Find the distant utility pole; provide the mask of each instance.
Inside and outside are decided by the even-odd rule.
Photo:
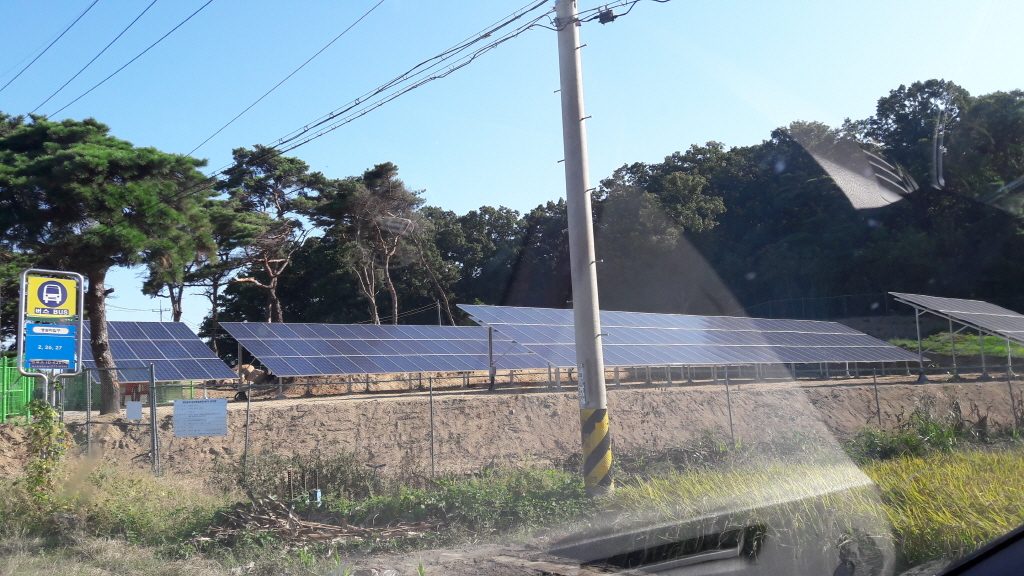
[[[600,322],[591,204],[591,192],[588,181],[588,166],[576,0],[556,0],[564,157],[573,309],[583,452],[583,475],[588,495],[598,495],[613,489],[611,469],[612,462]]]

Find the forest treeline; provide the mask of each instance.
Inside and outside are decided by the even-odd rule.
[[[263,146],[234,149],[232,167],[213,179],[203,176],[201,160],[133,145],[115,137],[99,122],[0,115],[0,267],[5,335],[12,335],[17,271],[29,265],[80,271],[88,280],[86,304],[94,335],[106,317],[107,273],[114,266],[143,266],[145,293],[169,299],[174,319],[180,318],[186,293],[204,293],[211,308],[202,330],[214,336],[218,321],[464,323],[456,303],[473,303],[565,307],[571,304],[565,202],[553,200],[524,213],[489,204],[462,214],[424,203],[423,193],[401,179],[398,167],[386,161],[350,178],[329,178],[300,159]],[[973,96],[952,81],[930,80],[899,87],[879,99],[874,116],[833,127],[802,121],[775,130],[760,144],[730,148],[719,142],[695,144],[656,163],[625,163],[595,187],[593,204],[601,304],[606,309],[734,315],[765,301],[894,290],[990,300],[1024,310],[1024,244],[1020,205],[1024,164],[1024,92],[1018,90]],[[859,210],[809,151],[852,144],[893,164],[911,182],[897,202]],[[92,342],[95,356],[109,355],[105,342]]]

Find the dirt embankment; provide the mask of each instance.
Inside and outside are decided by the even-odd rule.
[[[430,404],[426,393],[385,396],[362,395],[308,400],[253,402],[249,428],[250,453],[306,454],[318,449],[326,453],[350,452],[367,465],[385,464],[384,473],[427,475],[430,469]],[[433,404],[435,468],[439,472],[469,472],[491,464],[557,463],[579,451],[578,405],[575,393],[564,389],[560,392],[436,392]],[[863,380],[842,383],[830,382],[817,385],[782,383],[733,385],[730,390],[733,426],[737,440],[750,443],[797,435],[826,448],[866,425],[877,425],[873,386]],[[656,388],[612,387],[608,396],[616,452],[657,451],[686,445],[710,432],[727,439],[729,434],[729,406],[723,384]],[[941,417],[957,406],[965,418],[973,421],[986,415],[989,427],[1009,427],[1013,420],[1006,382],[914,385],[885,382],[878,387],[883,427],[895,427],[917,407],[929,407]],[[219,463],[237,461],[245,446],[245,404],[233,402],[229,407],[229,432],[225,438],[174,438],[170,408],[160,408],[159,421],[162,463],[169,473],[204,475]],[[147,466],[149,445],[148,427],[109,422],[93,426],[93,447],[104,458],[124,465]],[[14,454],[25,438],[0,427],[1,454]],[[10,473],[15,456],[0,462],[0,473]],[[1024,387],[1014,383],[1014,399],[1019,399]],[[81,425],[73,426],[78,438],[85,439]]]

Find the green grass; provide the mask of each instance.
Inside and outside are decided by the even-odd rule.
[[[1024,451],[1018,449],[1006,451],[989,451],[973,449],[923,457],[904,457],[867,465],[863,470],[880,488],[882,507],[892,527],[898,549],[909,565],[940,558],[956,558],[1024,523]]]
[[[1005,339],[995,336],[984,336],[980,343],[977,334],[956,334],[952,340],[948,332],[942,332],[922,339],[923,352],[951,356],[954,342],[957,354],[967,356],[980,356],[983,349],[986,356],[996,359],[1005,359],[1007,355],[1007,343]],[[917,353],[917,341],[913,339],[892,339],[889,343]],[[1024,346],[1012,342],[1010,348],[1013,358],[1024,358]]]
[[[398,522],[431,522],[444,526],[444,530],[455,535],[482,535],[520,530],[543,525],[558,519],[571,519],[580,515],[586,507],[586,498],[578,474],[560,470],[528,469],[492,469],[470,477],[446,477],[425,488],[399,487],[390,493],[359,500],[333,499],[328,502],[328,509],[347,522],[362,525],[386,525]]]
[[[179,543],[201,527],[208,525],[217,509],[227,503],[223,498],[209,493],[194,484],[167,477],[157,478],[140,471],[119,469],[111,465],[95,466],[83,461],[72,466],[49,501],[43,506],[30,500],[23,484],[15,482],[3,487],[6,498],[0,499],[0,534],[18,531],[50,537],[73,533],[99,537],[116,537],[136,544],[161,545]]]
[[[447,476],[434,481],[378,478],[348,455],[287,458],[265,455],[254,459],[244,485],[236,468],[224,469],[213,482],[187,483],[170,475],[156,479],[147,473],[109,466],[73,465],[45,509],[29,497],[23,485],[6,483],[0,505],[0,541],[22,543],[21,548],[0,551],[0,573],[47,573],[47,566],[75,565],[74,574],[124,573],[121,567],[137,559],[141,574],[216,573],[251,564],[267,574],[289,571],[324,570],[324,559],[456,544],[484,540],[510,541],[547,529],[588,523],[592,509],[574,465],[555,469],[489,469],[469,476]],[[1001,436],[965,419],[955,407],[940,419],[923,407],[902,418],[896,430],[863,430],[844,444],[852,463],[802,437],[783,438],[780,445],[754,444],[735,446],[710,436],[667,453],[621,455],[616,492],[601,501],[604,513],[620,519],[636,519],[652,513],[660,519],[688,520],[709,513],[774,505],[793,529],[791,545],[830,545],[836,534],[853,534],[856,526],[876,534],[890,534],[904,565],[958,556],[1024,522],[1024,447],[1015,436]],[[272,536],[253,533],[231,545],[192,546],[189,539],[217,522],[217,511],[245,499],[239,487],[258,497],[281,492],[280,476],[287,470],[308,474],[317,469],[325,504],[311,507],[299,489],[293,503],[322,522],[336,521],[371,527],[427,521],[435,530],[396,540],[368,539],[332,548],[315,545],[288,551]],[[108,550],[108,542],[119,543],[132,557],[123,560]],[[86,558],[81,546],[96,546],[96,560]],[[769,526],[782,517],[763,518]]]
[[[661,517],[688,519],[715,512],[774,503],[781,505],[770,513],[798,528],[793,537],[814,538],[830,534],[828,528],[837,528],[841,533],[856,526],[880,529],[878,533],[890,533],[902,566],[907,567],[931,560],[956,558],[1024,523],[1024,450],[1018,445],[1009,449],[993,450],[969,448],[947,452],[932,452],[923,457],[905,456],[867,463],[861,467],[834,465],[773,465],[714,471],[677,472],[656,478],[624,480],[608,502],[613,509],[635,512],[654,511]],[[849,490],[826,494],[822,500],[829,517],[799,498],[845,488]],[[870,479],[879,490],[863,490],[863,483]],[[809,542],[793,541],[784,544],[800,546]]]

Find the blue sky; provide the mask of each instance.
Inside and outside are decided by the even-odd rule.
[[[863,2],[724,2],[674,0],[665,4],[643,0],[628,15],[606,26],[592,21],[581,28],[592,182],[626,162],[653,161],[694,144],[716,139],[731,146],[758,143],[773,129],[798,119],[834,124],[871,114],[877,99],[902,83],[937,77],[953,80],[976,94],[1024,87],[1019,71],[1024,52],[1016,29],[1024,14],[1022,2],[867,1]],[[430,84],[294,152],[316,169],[336,178],[356,174],[378,162],[395,161],[408,185],[423,190],[428,202],[461,213],[487,203],[525,210],[563,195],[556,44],[554,32],[538,28],[506,44],[449,77]],[[56,117],[94,117],[109,125],[117,137],[172,152],[186,153],[375,4],[377,0],[282,2],[263,0],[214,0],[212,4],[134,64]],[[519,8],[525,1],[385,0],[378,9],[283,86],[196,153],[216,169],[227,163],[233,147],[269,142],[330,111]],[[0,95],[0,111],[14,115],[32,110],[125,26],[149,1],[102,0],[58,43]],[[0,3],[0,86],[86,7],[91,0],[5,0]],[[134,28],[39,112],[50,114],[117,68],[206,1],[202,0],[159,0]],[[159,301],[140,295],[137,271],[118,270],[108,279],[116,288],[110,319],[157,320]],[[202,298],[188,298],[184,320],[195,328],[207,311]],[[581,0],[581,10],[602,4]]]

